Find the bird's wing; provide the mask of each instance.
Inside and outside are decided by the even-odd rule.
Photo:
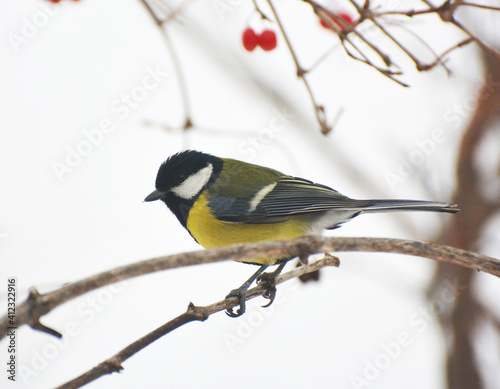
[[[292,177],[287,177],[279,180],[274,188],[256,205],[254,210],[249,215],[249,222],[254,223],[262,223],[268,218],[285,217],[293,215],[330,211],[336,209],[340,211],[349,210],[353,210],[370,206],[372,201],[357,200],[351,199],[343,195],[329,187],[311,182],[304,179]]]
[[[340,211],[349,210],[360,210],[373,204],[371,200],[357,200],[351,199],[326,186],[320,185],[304,179],[285,176],[263,187],[257,192],[246,198],[235,198],[219,197],[210,203],[215,215],[219,220],[231,222],[256,223],[273,223],[285,221],[293,215],[317,213],[336,209]]]

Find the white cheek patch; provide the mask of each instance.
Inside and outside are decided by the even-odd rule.
[[[177,186],[172,188],[171,191],[179,197],[187,200],[191,199],[197,195],[206,184],[209,180],[212,174],[213,170],[212,164],[208,164],[206,167],[193,174]]]
[[[250,207],[249,211],[252,212],[255,210],[264,197],[268,194],[274,189],[277,184],[277,182],[274,183],[266,186],[257,192],[250,202]]]

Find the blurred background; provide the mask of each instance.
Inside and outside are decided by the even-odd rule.
[[[368,20],[355,28],[394,62],[395,78],[406,87],[346,54],[335,31],[322,25],[310,2],[277,0],[272,2],[307,80],[315,103],[324,108],[324,136],[309,93],[302,81],[269,3],[246,1],[89,0],[52,2],[41,0],[0,3],[1,53],[0,91],[1,145],[0,240],[1,308],[7,307],[7,278],[17,278],[18,305],[34,285],[42,293],[103,271],[153,257],[201,249],[163,204],[141,202],[153,189],[158,166],[172,153],[190,148],[267,166],[327,185],[353,198],[404,198],[457,202],[461,210],[456,216],[419,213],[362,216],[327,235],[385,237],[435,241],[500,258],[500,59],[491,52],[499,47],[500,11],[464,6],[454,11],[455,20],[481,42],[464,45],[444,56],[445,64],[421,73],[408,55]],[[97,379],[88,388],[290,387],[340,388],[498,388],[500,384],[500,284],[496,277],[413,257],[386,254],[340,253],[341,267],[322,270],[319,281],[304,284],[295,279],[280,286],[275,303],[267,309],[263,298],[250,301],[245,315],[234,320],[219,312],[204,322],[185,325],[124,362],[124,372]],[[202,306],[219,300],[253,274],[255,267],[233,262],[221,262],[146,275],[94,291],[66,303],[42,318],[43,323],[63,333],[61,341],[25,326],[18,330],[17,381],[11,384],[2,368],[1,387],[42,388],[58,386],[82,373],[185,310],[189,302]],[[423,64],[434,63],[438,56],[471,36],[432,13],[418,16],[381,15],[378,21]],[[277,38],[276,48],[246,50],[241,36],[248,27],[258,34],[271,29]],[[370,8],[377,12],[428,9],[424,1],[370,1]],[[359,15],[349,0],[319,2],[347,22],[357,23]],[[385,67],[379,56],[350,32],[349,36],[377,67]],[[8,360],[6,340],[0,342],[2,361]],[[160,20],[168,19],[160,30],[150,11]],[[482,4],[499,7],[500,1],[483,0]]]

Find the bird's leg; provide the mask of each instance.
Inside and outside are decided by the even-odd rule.
[[[242,315],[245,311],[246,307],[246,298],[247,292],[250,286],[266,269],[269,265],[261,265],[257,271],[244,283],[238,288],[231,291],[226,297],[227,298],[238,297],[239,301],[239,308],[235,314],[232,307],[226,310],[226,314],[231,317],[238,317]]]
[[[267,304],[262,307],[269,307],[273,302],[275,298],[276,294],[276,280],[282,271],[286,264],[286,260],[285,262],[281,263],[275,271],[269,273],[265,273],[261,275],[257,278],[257,282],[261,283],[266,285],[267,289],[266,293],[262,296],[270,300]]]

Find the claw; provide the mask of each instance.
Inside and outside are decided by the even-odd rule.
[[[266,293],[262,296],[270,300],[264,307],[269,307],[274,302],[276,295],[276,279],[284,267],[287,262],[282,262],[274,272],[270,273],[263,273],[268,266],[263,264],[240,288],[232,290],[225,298],[238,298],[239,306],[238,310],[234,312],[233,307],[226,309],[226,314],[231,317],[238,317],[244,314],[246,309],[246,299],[249,286],[256,280],[257,283],[264,284],[267,288]]]
[[[267,288],[266,292],[262,297],[269,299],[268,303],[261,307],[268,307],[274,302],[276,295],[276,280],[286,263],[282,263],[274,272],[268,273],[262,273],[257,279],[258,284],[265,284]]]
[[[246,309],[246,300],[247,292],[249,287],[262,272],[264,272],[268,265],[261,265],[259,269],[242,285],[238,288],[231,291],[225,298],[238,298],[239,304],[239,309],[235,312],[233,311],[233,307],[227,309],[226,314],[231,317],[237,317],[242,316]]]
[[[239,307],[237,311],[235,313],[233,310],[234,307],[229,307],[231,308],[226,309],[226,314],[231,317],[235,318],[240,316],[244,314],[246,309],[246,290],[236,289],[230,292],[226,297],[226,298],[230,298],[237,297],[239,301]]]
[[[267,304],[261,306],[261,307],[266,308],[268,307],[273,303],[274,299],[273,297]]]
[[[226,310],[226,314],[231,317],[234,318],[241,316],[245,311],[243,310],[242,312],[241,308],[236,311],[238,312],[233,312],[233,308],[231,307]]]
[[[269,286],[266,292],[263,296],[264,298],[269,299],[269,301],[266,305],[261,306],[265,308],[270,306],[274,301],[276,296],[276,286],[274,285],[269,285]]]

